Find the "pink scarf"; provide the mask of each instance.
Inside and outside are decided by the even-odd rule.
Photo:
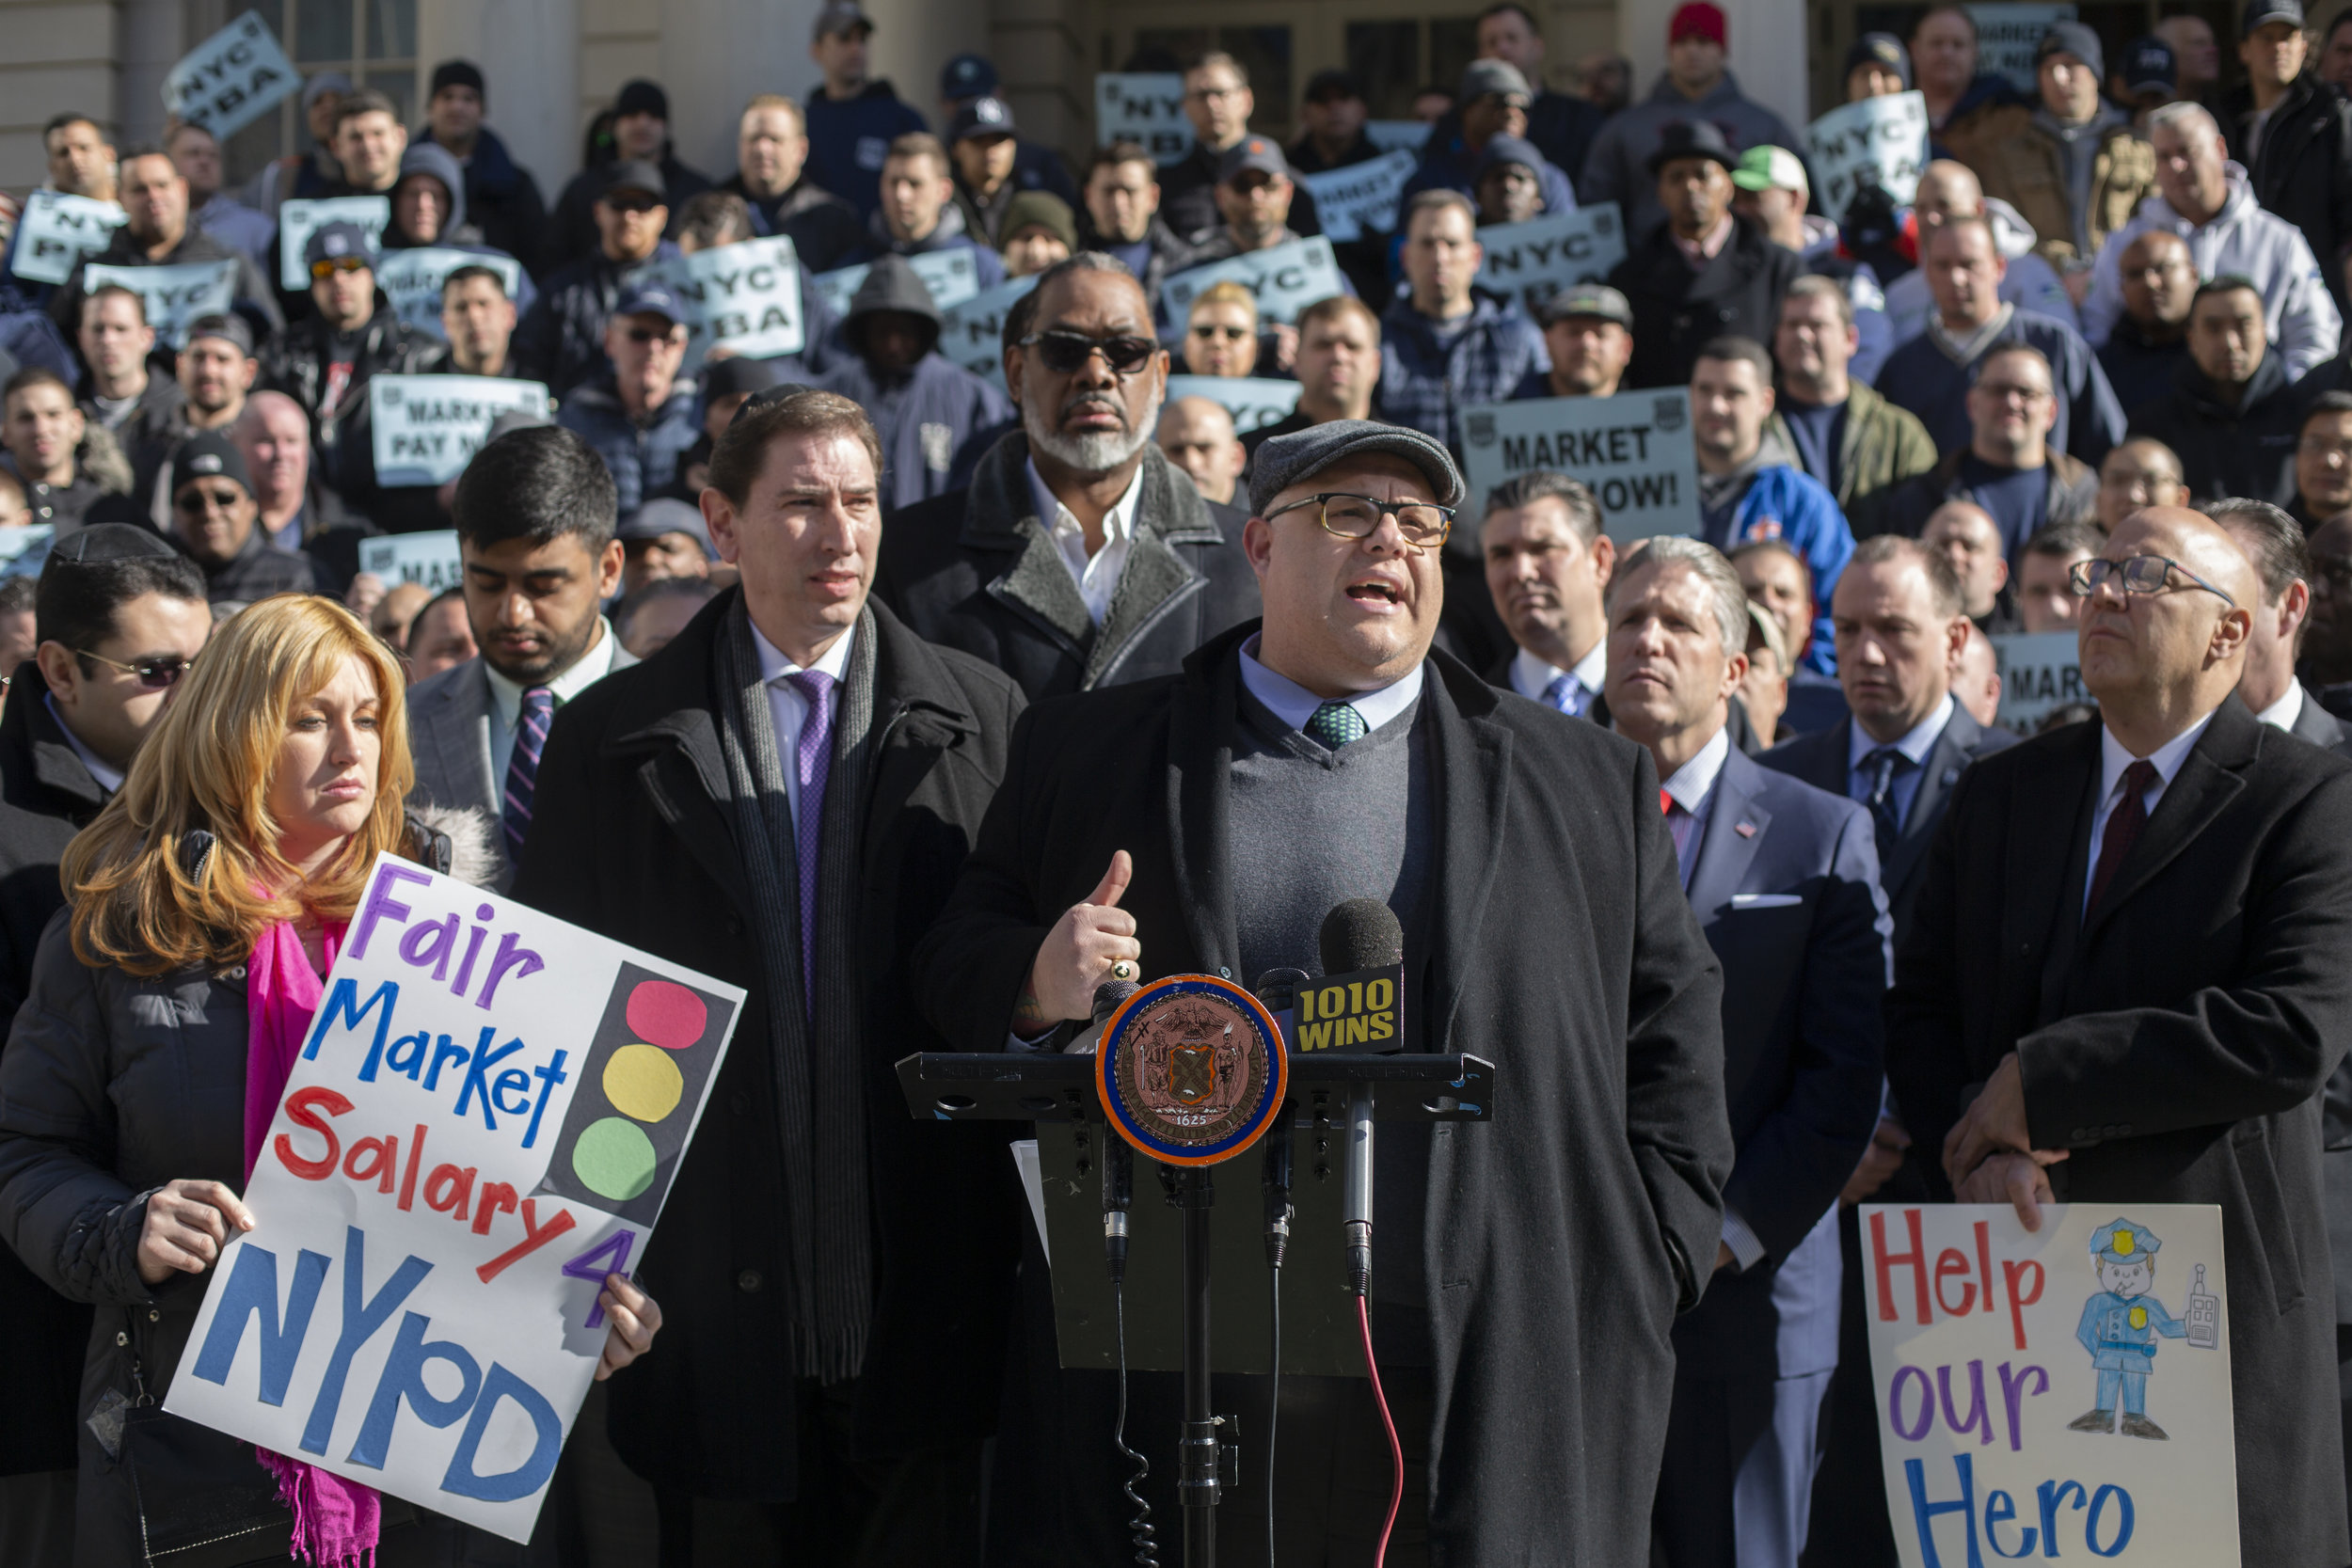
[[[245,1164],[248,1181],[324,992],[323,979],[311,967],[293,923],[280,921],[270,926],[257,941],[247,966],[248,1047],[244,1120]],[[319,1568],[364,1568],[377,1546],[381,1508],[377,1491],[297,1460],[257,1448],[258,1462],[277,1479],[280,1497],[294,1514],[294,1554]],[[345,933],[346,923],[329,922],[322,931],[322,954],[330,969]]]

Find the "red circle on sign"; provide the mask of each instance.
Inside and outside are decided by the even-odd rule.
[[[637,1037],[674,1052],[686,1049],[699,1042],[708,1023],[707,1005],[697,993],[683,986],[664,980],[649,980],[639,984],[632,991],[626,1007],[627,1022]]]

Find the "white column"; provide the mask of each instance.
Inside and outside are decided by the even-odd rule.
[[[1718,0],[1727,18],[1728,65],[1745,96],[1778,113],[1790,126],[1801,129],[1811,119],[1806,44],[1809,19],[1803,0]],[[1680,0],[1654,5],[1639,5],[1620,0],[1617,25],[1618,47],[1634,64],[1633,101],[1645,100],[1665,66],[1666,28]]]
[[[454,56],[469,59],[482,68],[486,81],[486,119],[516,160],[534,174],[550,207],[578,166],[582,119],[580,108],[580,0],[421,0],[419,20],[420,75],[427,80],[433,65]]]

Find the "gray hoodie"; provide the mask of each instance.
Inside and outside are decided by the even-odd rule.
[[[1596,138],[1575,187],[1576,199],[1582,207],[1608,200],[1620,203],[1629,245],[1636,244],[1665,218],[1656,196],[1656,181],[1645,163],[1661,142],[1663,128],[1670,122],[1705,120],[1717,125],[1735,152],[1764,145],[1778,146],[1803,156],[1806,147],[1801,135],[1771,109],[1744,98],[1733,74],[1726,71],[1715,88],[1701,100],[1688,100],[1662,72],[1646,101],[1628,107],[1610,120]]]

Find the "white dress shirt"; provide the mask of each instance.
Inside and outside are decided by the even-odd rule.
[[[491,696],[490,735],[493,793],[501,800],[521,715],[524,687],[497,671],[485,660],[484,667]],[[611,671],[617,639],[609,624],[599,615],[596,639],[578,661],[544,684],[551,690],[557,709]]]
[[[1097,627],[1104,622],[1113,594],[1132,545],[1135,511],[1139,499],[1143,466],[1139,464],[1128,487],[1103,517],[1103,547],[1089,557],[1084,526],[1046,485],[1031,459],[1025,467],[1039,518],[1046,527]]]
[[[1244,685],[1251,695],[1292,730],[1302,730],[1310,718],[1327,700],[1261,663],[1256,656],[1261,638],[1253,633],[1240,650],[1240,673]],[[1363,719],[1368,734],[1398,717],[1411,705],[1422,690],[1425,665],[1419,664],[1390,686],[1343,699]]]
[[[90,773],[93,779],[109,797],[119,791],[124,780],[124,773],[105,762],[87,747],[63,719],[54,700],[54,693],[44,691],[42,701],[67,740],[68,744]]]
[[[2107,822],[2122,800],[2124,773],[2136,759],[2107,728],[2103,727],[2101,792],[2092,820],[2083,895],[2086,911]],[[2152,816],[2169,783],[2175,778],[2186,756],[2212,720],[2210,712],[2174,738],[2161,746],[2147,758],[2155,769],[2156,779],[2142,795],[2144,809]]]
[[[2300,680],[2291,680],[2285,692],[2279,700],[2255,715],[2258,721],[2290,733],[2299,719],[2306,698]]]
[[[1589,713],[1592,703],[1599,698],[1606,671],[1606,639],[1602,637],[1572,669],[1564,671],[1520,647],[1512,663],[1510,676],[1513,688],[1521,695],[1539,702],[1547,700],[1545,694],[1553,681],[1565,674],[1585,693],[1581,711]]]
[[[834,712],[837,718],[839,709],[838,684],[845,681],[855,633],[853,625],[811,667],[794,663],[763,636],[755,625],[751,630],[763,682],[767,688],[776,745],[786,780],[789,808],[796,834],[799,829],[799,780],[796,757],[799,739],[809,712],[809,701],[787,677],[807,668],[833,677],[836,685]]]
[[[1730,745],[1727,727],[1719,728],[1707,743],[1664,782],[1661,787],[1680,811],[1666,814],[1677,854],[1681,881],[1687,891],[1711,804],[1714,788],[1729,752]]]

